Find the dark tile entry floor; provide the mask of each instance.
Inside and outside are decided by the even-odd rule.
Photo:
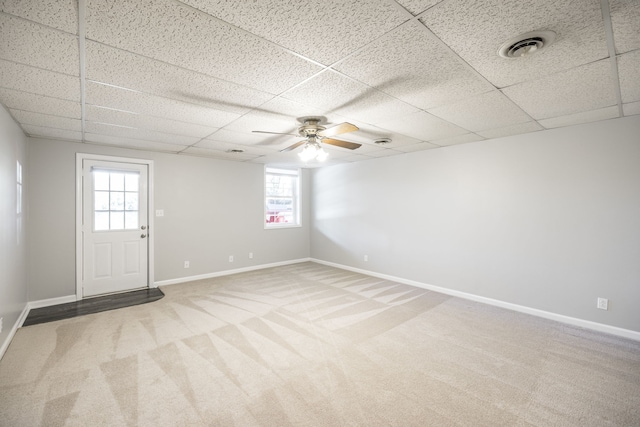
[[[29,315],[22,326],[27,326],[59,320],[110,310],[142,304],[158,300],[164,297],[164,293],[158,288],[149,288],[135,291],[92,298],[74,302],[47,307],[39,308],[30,310]]]

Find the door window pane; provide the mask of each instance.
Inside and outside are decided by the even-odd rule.
[[[95,210],[98,211],[102,211],[109,210],[109,192],[107,191],[95,191],[94,196],[94,202]]]
[[[123,230],[124,228],[124,212],[122,211],[111,211],[110,214],[110,229],[113,230]]]
[[[109,230],[109,212],[97,212],[96,210],[95,214],[94,225],[94,229],[97,231],[102,231]]]
[[[138,212],[136,211],[126,211],[124,212],[125,218],[125,229],[130,230],[137,229],[138,227]]]
[[[125,191],[132,192],[138,192],[139,190],[139,185],[138,187],[139,179],[139,175],[137,174],[126,174],[125,177]]]
[[[137,211],[138,209],[138,193],[136,192],[126,192],[125,194],[125,198],[124,209],[127,211]]]
[[[110,175],[110,190],[113,191],[124,191],[124,179],[125,175],[122,173],[117,173],[111,172]]]
[[[124,210],[124,192],[111,192],[110,195],[110,210],[113,211],[120,211]]]
[[[109,189],[109,173],[104,171],[95,171],[93,172],[94,182],[94,190],[103,190],[108,191]]]

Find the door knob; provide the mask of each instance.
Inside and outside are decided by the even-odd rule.
[[[146,236],[146,234],[141,234],[141,238],[145,238]]]
[[[141,229],[144,230],[146,229],[146,226],[142,225],[144,226],[141,226]]]

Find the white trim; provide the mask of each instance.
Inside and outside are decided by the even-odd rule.
[[[28,302],[24,308],[17,320],[12,327],[3,343],[0,346],[0,360],[1,360],[9,346],[12,340],[17,332],[18,328],[22,326],[28,315],[30,308]]]
[[[482,303],[555,321],[621,337],[637,341],[640,341],[640,332],[599,323],[572,317],[498,300],[472,294],[423,283],[411,280],[335,263],[317,259],[311,257],[310,261],[329,266],[359,273],[421,288],[448,295]]]
[[[155,240],[154,215],[152,214],[154,211],[154,164],[153,160],[145,159],[102,155],[83,153],[76,153],[76,244],[75,248],[76,252],[76,273],[75,277],[76,285],[76,300],[81,300],[83,296],[82,289],[82,271],[83,267],[82,238],[82,224],[83,208],[82,204],[83,190],[82,186],[83,172],[83,160],[94,160],[123,163],[131,163],[147,165],[147,191],[148,205],[147,210],[148,261],[147,266],[148,270],[147,285],[150,288],[155,287],[154,270],[154,244]]]
[[[155,283],[155,287],[164,286],[188,282],[205,279],[230,275],[240,273],[258,270],[275,267],[300,263],[305,262],[312,261],[309,257],[300,259],[278,262],[247,267],[204,274],[160,281]]]
[[[59,297],[41,300],[33,301],[28,303],[28,307],[30,310],[33,309],[53,306],[56,305],[64,304],[77,301],[76,295],[69,295],[67,296]],[[22,323],[19,325],[22,326]]]

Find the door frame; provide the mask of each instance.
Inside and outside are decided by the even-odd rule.
[[[147,288],[156,288],[154,277],[154,240],[155,231],[152,212],[154,212],[154,165],[153,160],[82,153],[76,153],[76,266],[76,273],[75,277],[76,285],[76,300],[83,300],[83,270],[84,266],[83,251],[83,230],[82,226],[83,216],[83,166],[84,160],[94,160],[118,163],[128,163],[143,164],[147,166],[148,191],[147,226],[148,247],[147,262]]]

